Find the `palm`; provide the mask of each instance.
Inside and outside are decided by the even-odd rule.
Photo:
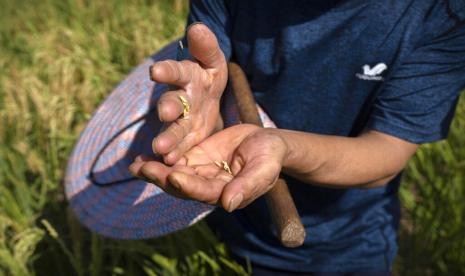
[[[190,130],[184,138],[184,143],[188,144],[187,150],[193,146],[196,145],[211,134],[217,125],[219,117],[219,98],[226,84],[226,71],[221,71],[204,68],[204,66],[195,62],[190,61],[186,61],[187,67],[192,69],[192,80],[181,88],[186,93],[191,109],[189,115],[185,118],[178,119],[177,124],[187,124],[186,129]],[[185,122],[178,122],[181,120]]]
[[[159,162],[154,161],[135,166],[131,169],[137,175],[137,171],[141,170],[144,177],[151,179],[164,190],[176,196],[193,199],[212,204],[218,204],[230,211],[231,196],[241,193],[246,195],[240,206],[246,205],[270,189],[279,175],[285,150],[281,139],[271,135],[265,130],[252,125],[239,125],[218,132],[190,150],[173,166],[169,167]],[[228,173],[223,167],[223,161],[229,164],[232,173]]]
[[[238,173],[242,168],[243,162],[239,160],[244,160],[242,155],[237,155],[237,150],[240,146],[242,141],[258,128],[251,125],[241,125],[235,127],[223,130],[208,138],[201,143],[190,150],[172,167],[165,167],[167,177],[167,181],[178,173],[186,174],[190,179],[190,182],[196,184],[192,185],[180,185],[183,193],[188,194],[191,198],[211,204],[217,204],[225,185],[233,179],[233,175]],[[225,163],[227,167],[231,163],[232,174],[225,169]]]

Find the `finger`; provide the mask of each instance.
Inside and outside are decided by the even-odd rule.
[[[196,174],[208,179],[214,178],[218,176],[222,169],[215,165],[209,164],[205,165],[199,165],[194,167],[194,169],[196,172]]]
[[[159,162],[155,161],[149,161],[151,162],[146,162],[142,165],[140,169],[139,174],[162,189],[166,191],[167,190],[172,189],[172,185],[168,182],[167,176],[174,171],[182,172],[188,174],[195,174],[195,170],[192,168],[184,166],[177,166],[169,167]]]
[[[172,185],[166,181],[166,176],[168,173],[169,168],[157,162],[151,162],[137,161],[130,165],[129,169],[132,174],[137,177],[145,181],[156,185],[163,190],[168,193],[176,197],[183,199],[188,199],[177,187]],[[189,174],[196,173],[193,169],[186,167],[177,167],[176,170],[183,171]],[[135,159],[141,160],[140,156]]]
[[[184,91],[180,90],[170,91],[163,93],[157,103],[158,116],[161,122],[171,122],[179,118],[183,114],[184,108],[182,103],[180,99],[180,95],[186,99],[188,99],[187,95]]]
[[[146,162],[140,161],[136,161],[130,165],[128,169],[129,169],[130,173],[135,177],[142,178],[142,173],[141,175],[140,170],[145,163]]]
[[[193,72],[193,63],[190,61],[183,61],[165,60],[154,63],[149,69],[150,73],[151,80],[160,83],[173,85],[181,87],[186,85],[191,81]]]
[[[187,135],[174,147],[172,151],[167,154],[164,158],[164,162],[167,164],[174,164],[189,150],[194,146],[196,145],[198,141],[198,137],[195,135]]]
[[[167,181],[167,175],[175,169],[189,174],[196,173],[193,169],[186,167],[181,167],[171,168],[167,167],[160,163],[156,162],[147,162],[141,167],[140,172],[141,178],[149,182],[154,184],[167,193],[178,198],[184,199],[188,199],[178,188]]]
[[[164,190],[167,188],[167,176],[172,172],[172,168],[169,167],[159,162],[153,161],[149,161],[151,162],[146,162],[140,167],[139,174],[147,179],[152,183],[153,183],[159,187]]]
[[[187,38],[189,47],[189,51],[193,57],[199,61],[205,68],[218,68],[224,64],[225,57],[220,47],[217,39],[215,35],[205,24],[201,23],[195,23],[190,25],[187,31]]]
[[[226,211],[231,212],[238,208],[244,207],[269,190],[274,184],[278,178],[281,168],[281,163],[267,160],[254,160],[246,164],[233,180],[226,185],[221,196],[221,204]]]
[[[216,204],[218,201],[222,190],[226,182],[225,182],[220,179],[207,179],[198,175],[191,175],[176,171],[172,173],[168,176],[169,181],[178,187],[181,192],[186,196],[192,199],[210,204]]]
[[[149,161],[155,161],[155,159],[153,157],[141,154],[141,155],[136,156],[133,163],[128,167],[128,169],[132,175],[139,178],[143,178],[143,176],[140,172],[140,170],[145,163]]]
[[[139,162],[155,161],[155,157],[154,159],[153,157],[141,154],[141,155],[136,156],[136,159],[135,157],[134,163]]]
[[[191,126],[189,119],[179,119],[173,122],[154,139],[152,143],[152,148],[154,152],[164,155],[167,154],[176,148],[176,147],[184,138],[190,130]],[[173,162],[169,164],[174,164]]]
[[[142,168],[146,163],[145,161],[136,161],[130,165],[128,169],[129,169],[130,173],[135,177],[148,183],[152,183],[155,182],[151,179],[148,179],[142,172],[141,170]]]

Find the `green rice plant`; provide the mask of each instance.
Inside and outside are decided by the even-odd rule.
[[[120,1],[48,0],[40,1],[20,0],[16,1],[1,1],[0,20],[0,228],[0,274],[15,275],[67,275],[72,274],[83,275],[122,274],[126,275],[151,274],[163,275],[172,274],[191,274],[195,271],[218,274],[229,271],[242,271],[239,265],[227,261],[227,255],[223,245],[204,234],[208,228],[201,225],[185,232],[159,240],[123,242],[103,238],[84,229],[67,210],[61,183],[67,159],[75,141],[96,107],[112,89],[133,67],[181,34],[184,28],[187,5],[181,1]],[[196,250],[183,251],[176,240],[193,245],[199,245]]]
[[[413,159],[409,163],[400,193],[404,208],[404,217],[401,231],[399,267],[403,275],[423,275],[427,274],[436,275],[465,275],[465,255],[461,253],[465,247],[465,201],[465,139],[464,135],[465,125],[465,100],[463,96],[457,107],[456,115],[447,140],[432,144],[423,145]]]

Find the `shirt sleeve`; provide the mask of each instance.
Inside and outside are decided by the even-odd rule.
[[[446,138],[448,133],[460,92],[465,88],[465,22],[457,22],[454,26],[431,39],[426,43],[412,51],[412,52],[386,82],[384,88],[376,98],[367,124],[367,128],[379,131],[417,144],[431,142]]]
[[[218,40],[220,47],[224,53],[227,60],[231,59],[231,42],[230,38],[231,28],[230,15],[228,10],[223,0],[190,0],[190,9],[187,22],[188,26],[193,23],[197,22],[201,22],[208,26],[212,30],[216,36]]]

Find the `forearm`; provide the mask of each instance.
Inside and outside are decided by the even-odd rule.
[[[287,153],[283,165],[283,172],[308,183],[331,187],[373,187],[385,184],[394,177],[404,168],[406,163],[416,150],[417,145],[405,141],[388,135],[373,131],[369,131],[356,138],[322,135],[278,129],[271,130],[284,140],[287,147]]]

